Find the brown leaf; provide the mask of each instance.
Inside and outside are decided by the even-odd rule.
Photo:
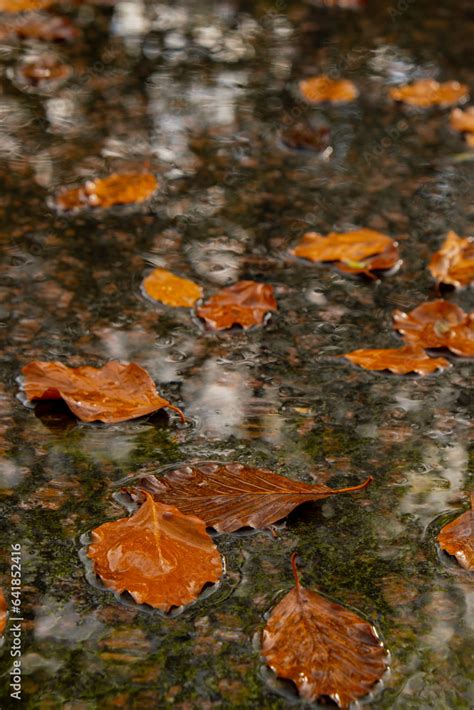
[[[392,88],[389,92],[392,99],[414,106],[425,108],[436,105],[441,106],[448,106],[462,102],[467,101],[469,97],[469,91],[468,86],[455,81],[451,81],[440,83],[434,80],[425,79],[417,81],[413,83]]]
[[[29,401],[41,399],[62,399],[76,416],[84,422],[101,421],[107,423],[114,423],[143,416],[165,407],[177,412],[184,422],[184,415],[181,410],[160,396],[153,381],[145,369],[134,363],[127,365],[114,360],[99,368],[87,366],[71,368],[59,362],[45,362],[35,361],[23,367],[24,382],[23,388]]]
[[[68,42],[72,41],[78,37],[80,32],[71,21],[64,17],[36,14],[19,18],[15,21],[4,25],[0,25],[0,37],[16,36],[22,39],[34,39],[49,42]]]
[[[322,697],[330,697],[340,708],[348,708],[351,703],[368,694],[384,674],[388,666],[388,656],[372,625],[348,609],[311,590],[306,589],[300,584],[293,554],[292,563],[296,585],[280,602],[272,612],[263,632],[262,645],[262,655],[277,676],[294,682],[302,699],[313,702]]]
[[[471,509],[467,511],[443,527],[438,536],[438,541],[441,548],[451,555],[455,556],[459,564],[466,569],[470,571],[474,571],[474,494],[471,494]]]
[[[218,582],[223,572],[221,557],[206,530],[203,522],[194,516],[187,516],[174,507],[155,502],[148,495],[146,501],[134,515],[101,525],[92,532],[92,542],[86,555],[93,560],[95,571],[106,587],[118,594],[128,591],[138,604],[144,603],[168,613],[171,608],[188,604],[196,600],[205,585]]]
[[[450,115],[450,123],[452,128],[457,131],[465,133],[474,133],[474,105],[465,109],[464,111],[459,108],[453,109]]]
[[[296,507],[305,502],[322,499],[332,495],[364,489],[372,479],[368,479],[358,486],[340,489],[332,489],[323,484],[311,485],[284,477],[265,469],[249,467],[239,463],[227,463],[206,462],[187,465],[174,469],[162,477],[148,476],[141,478],[137,483],[138,488],[152,494],[156,500],[171,505],[175,505],[184,513],[195,514],[218,532],[232,532],[246,526],[261,529],[266,528],[287,515]]]
[[[54,4],[58,0],[0,0],[0,12],[11,13],[16,13],[27,12],[44,9]]]
[[[468,356],[474,356],[474,322],[473,318],[456,305],[443,300],[439,299],[434,301],[422,304],[409,313],[396,310],[393,317],[395,329],[401,333],[406,342],[425,348],[448,348],[457,354]]]
[[[474,238],[470,237],[459,237],[455,232],[450,231],[440,250],[433,255],[428,267],[432,275],[437,282],[454,286],[456,288],[461,288],[470,284],[474,279]]]
[[[27,60],[18,66],[15,72],[14,77],[17,83],[22,86],[44,89],[50,89],[64,83],[72,74],[72,68],[65,64],[59,63],[55,56],[49,55],[45,55],[33,60]]]
[[[143,280],[142,287],[146,295],[155,300],[173,307],[186,307],[190,308],[194,306],[195,302],[201,298],[203,294],[201,287],[189,280],[179,277],[168,271],[162,268],[156,268]]]
[[[427,375],[439,369],[444,369],[451,367],[451,363],[444,358],[430,358],[421,347],[410,345],[397,349],[359,349],[344,355],[345,358],[365,369],[378,371],[383,370],[389,370],[394,373],[401,374],[416,373],[422,375]]]
[[[364,274],[370,278],[374,278],[373,271],[383,271],[393,269],[401,265],[402,261],[400,257],[397,243],[393,242],[386,250],[379,254],[357,261],[347,259],[341,262],[336,262],[335,265],[340,271],[353,274]]]
[[[204,320],[208,325],[217,330],[227,329],[239,324],[244,329],[263,324],[267,312],[276,311],[277,307],[272,285],[250,281],[241,281],[231,286],[223,289],[209,299],[195,310],[197,315]]]
[[[307,123],[301,122],[293,125],[282,130],[280,134],[281,140],[287,147],[297,150],[309,150],[317,152],[323,152],[329,146],[330,138],[330,132],[328,128],[323,126],[314,127]]]
[[[151,197],[158,187],[158,183],[154,175],[147,173],[116,173],[105,178],[88,181],[82,186],[61,192],[56,196],[56,206],[62,210],[75,210],[90,207],[108,208],[115,205],[119,205],[144,202]]]
[[[8,606],[2,589],[0,587],[0,635],[2,635],[5,629],[7,621],[8,611]]]
[[[333,103],[348,102],[358,98],[358,91],[355,85],[350,80],[335,80],[325,75],[320,75],[303,80],[299,82],[299,90],[303,97],[310,103],[329,102]]]

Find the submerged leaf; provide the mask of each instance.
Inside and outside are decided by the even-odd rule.
[[[461,288],[470,284],[474,279],[474,238],[470,237],[459,237],[455,232],[450,231],[440,250],[433,255],[428,267],[436,282],[454,286],[456,288]]]
[[[0,12],[11,13],[18,13],[27,12],[44,9],[54,4],[58,0],[0,0]]]
[[[9,22],[5,24],[0,25],[0,38],[14,36],[24,39],[31,39],[40,40],[48,42],[70,42],[80,35],[79,31],[70,20],[64,17],[35,13]]]
[[[84,422],[101,421],[107,423],[114,423],[143,416],[164,408],[173,409],[184,420],[182,411],[160,396],[153,381],[145,369],[134,363],[127,365],[114,360],[99,368],[87,366],[71,368],[59,362],[43,362],[35,361],[23,367],[24,382],[23,387],[27,397],[31,401],[42,399],[62,399],[76,416]]]
[[[358,97],[358,91],[355,85],[351,81],[342,79],[335,80],[325,75],[320,75],[303,80],[299,82],[299,89],[301,94],[308,102],[313,103],[327,102],[336,103],[352,101]]]
[[[375,371],[388,370],[397,374],[401,374],[416,373],[422,375],[427,375],[439,369],[444,369],[451,367],[451,363],[444,358],[430,358],[420,346],[408,345],[398,349],[361,349],[345,354],[342,356],[365,369]]]
[[[372,625],[348,609],[311,590],[306,589],[300,584],[293,554],[292,561],[295,580],[295,586],[280,602],[272,612],[263,632],[261,654],[277,676],[294,682],[302,698],[307,701],[315,701],[321,697],[330,697],[340,708],[348,708],[351,703],[368,694],[388,668],[388,656]]]
[[[32,89],[49,90],[57,87],[69,79],[72,74],[72,68],[66,64],[60,63],[54,55],[45,55],[36,59],[28,59],[19,65],[16,69],[12,77],[19,87],[24,87]]]
[[[402,335],[406,342],[426,348],[447,348],[459,355],[474,356],[474,321],[471,315],[464,312],[461,308],[441,299],[422,304],[408,314],[398,310],[394,313],[394,326]]]
[[[5,629],[6,625],[8,612],[8,608],[6,600],[2,589],[0,587],[0,635],[2,635]]]
[[[272,285],[251,281],[241,281],[231,286],[223,289],[217,293],[196,309],[197,315],[205,321],[208,325],[217,330],[228,329],[235,325],[239,325],[244,329],[263,324],[267,312],[276,311],[277,307]]]
[[[355,274],[364,274],[374,279],[373,272],[390,270],[400,266],[402,263],[399,252],[397,242],[393,242],[386,250],[381,253],[366,258],[360,261],[354,261],[346,258],[340,262],[336,262],[335,266],[342,272]]]
[[[106,587],[119,594],[128,591],[138,604],[148,604],[167,613],[171,608],[188,604],[196,600],[205,585],[218,582],[223,572],[221,557],[206,530],[203,522],[196,517],[185,515],[176,508],[155,502],[148,495],[146,501],[134,515],[101,525],[92,532],[92,542],[86,555],[94,562],[94,569]]]
[[[154,175],[147,173],[117,173],[104,178],[87,181],[84,185],[61,192],[56,197],[56,206],[62,210],[76,210],[91,207],[109,208],[115,205],[120,205],[143,202],[150,198],[158,187],[158,183]]]
[[[466,569],[470,571],[474,571],[474,494],[471,494],[471,509],[444,526],[441,530],[438,536],[438,541],[442,549],[451,555],[455,556],[459,564]]]
[[[434,80],[424,79],[413,83],[392,88],[389,93],[392,99],[414,106],[425,108],[436,105],[441,106],[450,106],[462,102],[467,101],[469,97],[469,91],[468,86],[455,81],[451,81],[440,83]]]
[[[340,489],[332,489],[323,484],[312,485],[283,477],[268,470],[250,467],[237,463],[226,463],[204,462],[187,465],[174,469],[162,477],[148,476],[141,478],[137,483],[138,488],[152,494],[155,499],[170,505],[176,505],[182,512],[196,515],[205,521],[206,525],[220,532],[232,532],[246,526],[254,528],[266,528],[287,515],[296,507],[305,502],[321,499],[342,493],[362,490],[371,482],[370,478],[357,486]]]
[[[465,133],[474,133],[474,105],[464,110],[457,108],[452,111],[450,115],[450,123],[452,128],[457,131]]]
[[[203,294],[201,287],[189,280],[179,277],[168,271],[162,268],[156,268],[143,280],[142,287],[146,295],[169,306],[176,307],[186,307],[190,308],[194,306],[195,302],[201,298]]]
[[[314,127],[308,123],[300,122],[292,126],[282,129],[280,135],[282,143],[289,148],[297,150],[308,150],[321,153],[328,148],[330,141],[330,129],[324,126]]]

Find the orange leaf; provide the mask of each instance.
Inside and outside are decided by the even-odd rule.
[[[474,133],[474,105],[465,109],[464,111],[458,108],[454,109],[453,110],[450,115],[450,124],[453,129],[460,132],[470,133]]]
[[[360,349],[344,355],[345,358],[365,369],[378,371],[383,370],[389,370],[394,373],[399,374],[417,373],[421,375],[427,375],[439,369],[444,369],[452,366],[445,358],[432,358],[428,356],[422,348],[416,346],[408,345],[398,349]]]
[[[35,361],[23,367],[24,382],[23,387],[29,401],[41,399],[62,399],[76,416],[82,421],[89,422],[99,420],[106,423],[114,423],[143,416],[163,408],[168,408],[177,412],[184,422],[184,415],[181,410],[160,396],[153,381],[145,369],[136,364],[124,364],[114,360],[99,368],[87,366],[75,368],[68,367],[59,362],[43,362]]]
[[[50,89],[63,83],[72,75],[72,67],[58,62],[56,57],[52,55],[45,55],[34,60],[28,59],[17,67],[14,77],[17,83],[22,86],[43,89]]]
[[[8,22],[6,25],[0,25],[0,37],[16,36],[23,39],[32,39],[41,40],[49,42],[56,41],[61,41],[70,42],[81,34],[69,19],[63,17],[47,15],[34,14],[31,16],[21,17],[17,20]]]
[[[11,13],[17,13],[26,12],[44,9],[54,4],[58,0],[0,0],[0,12]]]
[[[262,645],[262,655],[277,676],[293,681],[303,699],[312,702],[323,696],[331,698],[340,708],[348,708],[351,703],[367,695],[384,674],[388,666],[388,656],[372,625],[348,609],[311,590],[306,589],[300,584],[293,554],[292,563],[296,585],[280,602],[272,612],[263,632]]]
[[[62,210],[75,210],[90,207],[108,208],[115,205],[145,202],[156,190],[159,184],[153,174],[147,173],[116,173],[105,178],[88,181],[82,186],[64,191],[58,194],[56,198],[56,206]]]
[[[374,279],[372,272],[389,270],[399,266],[402,264],[398,249],[398,244],[394,241],[386,250],[381,253],[364,259],[358,262],[347,259],[341,262],[336,262],[335,266],[342,272],[355,274],[364,274]]]
[[[142,287],[146,295],[155,300],[174,307],[186,307],[190,308],[194,306],[195,302],[201,298],[203,294],[201,287],[189,280],[179,277],[168,271],[162,268],[156,268],[143,280]]]
[[[213,328],[219,330],[228,329],[235,325],[239,325],[246,329],[263,323],[266,315],[270,311],[275,311],[277,306],[273,291],[273,287],[269,284],[260,283],[252,281],[241,281],[222,290],[213,296],[205,303],[196,309],[197,315]]]
[[[474,571],[474,494],[471,494],[471,509],[467,511],[443,527],[438,536],[438,541],[441,548],[451,555],[455,556],[461,566],[470,571]]]
[[[358,91],[355,85],[349,80],[335,80],[325,75],[320,75],[303,80],[299,82],[299,89],[303,97],[310,103],[329,102],[333,103],[348,102],[358,98]]]
[[[440,83],[434,80],[425,79],[414,82],[414,83],[392,88],[389,93],[392,99],[414,106],[425,108],[436,105],[441,106],[448,106],[469,100],[469,90],[467,86],[456,81],[451,81]]]
[[[396,310],[393,317],[395,329],[399,331],[406,342],[425,348],[448,348],[457,354],[468,356],[474,355],[474,320],[459,307],[446,301],[440,299],[422,304],[409,313]]]
[[[0,635],[2,635],[5,629],[7,620],[8,612],[8,606],[2,589],[0,587]]]
[[[470,284],[474,279],[474,239],[471,237],[459,237],[455,232],[450,231],[440,250],[433,255],[428,267],[432,275],[437,282],[454,286],[456,288],[461,288]]]
[[[141,478],[137,483],[138,488],[152,494],[155,500],[178,507],[183,513],[196,515],[218,532],[233,532],[241,527],[266,528],[287,515],[296,507],[305,502],[322,499],[332,495],[362,490],[371,482],[370,477],[358,486],[340,489],[332,489],[323,484],[311,485],[283,477],[265,469],[253,468],[237,463],[226,463],[204,462],[187,465],[174,469],[162,477],[148,476]]]
[[[165,612],[169,610],[195,601],[205,585],[218,582],[223,572],[221,557],[206,530],[203,522],[196,517],[184,515],[177,508],[154,502],[150,495],[134,515],[101,525],[92,532],[92,542],[86,555],[93,560],[95,571],[106,587],[118,594],[128,591],[138,604],[146,603]]]

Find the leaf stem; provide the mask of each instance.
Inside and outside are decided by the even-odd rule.
[[[360,484],[354,486],[338,489],[332,489],[332,493],[335,494],[358,491],[364,489],[373,481],[373,477],[369,476],[367,479]]]
[[[299,593],[301,589],[298,572],[296,564],[296,559],[298,554],[297,552],[293,552],[291,558],[291,563],[293,571],[293,573],[295,581],[295,585],[297,593]]]

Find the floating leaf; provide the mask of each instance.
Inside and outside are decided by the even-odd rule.
[[[314,127],[307,123],[300,122],[292,126],[283,129],[280,134],[281,140],[287,147],[297,150],[308,150],[318,152],[322,152],[328,148],[330,140],[330,129],[324,126]]]
[[[27,12],[44,9],[54,4],[58,0],[0,0],[0,12],[11,13],[16,13]]]
[[[88,181],[82,186],[64,191],[58,194],[56,198],[56,206],[62,210],[75,210],[92,207],[108,208],[115,205],[145,202],[156,190],[159,184],[153,174],[147,173],[116,173],[105,178]]]
[[[351,81],[342,79],[335,80],[325,75],[320,75],[303,80],[299,82],[299,89],[301,94],[308,102],[313,103],[328,102],[333,103],[348,102],[358,98],[358,91],[355,85]]]
[[[177,412],[184,422],[184,415],[181,410],[160,396],[153,381],[145,369],[134,363],[127,365],[114,360],[99,368],[87,366],[71,368],[59,362],[43,362],[35,361],[23,367],[24,382],[23,387],[27,397],[31,401],[41,399],[63,399],[72,412],[84,422],[101,421],[107,423],[114,423],[143,416],[165,407]]]
[[[350,273],[364,273],[368,274],[372,271],[392,268],[401,262],[398,251],[398,244],[389,237],[377,231],[364,228],[345,233],[338,233],[332,232],[325,236],[312,232],[304,234],[301,241],[292,251],[293,255],[317,262],[335,261],[338,268],[343,271]]]
[[[450,115],[450,123],[452,128],[457,131],[465,133],[474,133],[474,105],[463,110],[457,108],[452,111]]]
[[[141,478],[137,483],[138,488],[152,494],[155,499],[167,504],[176,506],[184,513],[194,514],[205,521],[206,525],[220,532],[232,532],[246,526],[254,528],[266,528],[287,515],[296,507],[305,502],[322,499],[332,495],[362,490],[371,482],[370,478],[357,486],[340,489],[332,489],[323,484],[311,485],[284,477],[265,469],[249,467],[239,463],[225,463],[206,462],[187,465],[174,469],[162,477],[148,476]]]
[[[143,280],[142,287],[147,296],[166,305],[174,307],[186,307],[190,308],[194,306],[195,302],[201,298],[203,294],[201,287],[189,280],[179,277],[168,271],[162,268],[156,268]]]
[[[445,369],[452,366],[445,358],[430,358],[420,346],[408,345],[398,349],[359,349],[344,355],[343,357],[360,366],[368,370],[374,370],[376,371],[387,370],[397,374],[401,374],[416,373],[422,375],[427,375],[439,369]]]
[[[414,106],[425,108],[436,105],[439,106],[450,106],[462,102],[467,101],[469,97],[469,91],[468,86],[455,81],[451,81],[440,83],[434,80],[424,79],[413,83],[392,88],[389,93],[392,99]]]
[[[250,281],[241,281],[231,286],[223,289],[209,299],[195,310],[197,315],[204,320],[208,325],[217,330],[228,329],[235,325],[239,325],[245,329],[262,324],[267,313],[276,310],[277,306],[272,285]]]
[[[5,629],[7,621],[8,611],[8,606],[2,589],[0,587],[0,635],[2,635]]]
[[[428,267],[436,282],[454,286],[456,288],[461,288],[470,284],[474,279],[474,239],[471,237],[459,237],[455,232],[450,231],[440,250],[433,255]]]
[[[92,542],[86,555],[93,560],[95,571],[106,587],[119,594],[127,590],[138,604],[146,603],[165,612],[172,608],[188,604],[196,600],[205,585],[218,582],[223,572],[221,557],[206,530],[203,522],[194,516],[185,515],[176,508],[153,501],[148,495],[146,501],[133,516],[101,525],[92,532]]]
[[[398,310],[394,312],[394,327],[402,334],[405,341],[426,348],[448,348],[457,354],[468,356],[474,356],[474,324],[472,316],[467,314],[459,306],[440,299],[422,304],[408,314]]]
[[[451,555],[455,556],[459,564],[466,569],[470,571],[474,571],[474,494],[471,494],[471,509],[467,511],[443,527],[438,536],[438,541],[441,548]]]
[[[312,702],[322,697],[330,697],[340,708],[348,708],[351,703],[368,694],[388,668],[388,656],[372,625],[351,611],[319,594],[300,585],[293,554],[292,563],[295,581],[295,586],[280,602],[272,612],[263,632],[261,655],[277,676],[294,682],[302,699]]]
[[[34,15],[22,17],[5,25],[0,25],[0,37],[16,36],[22,39],[31,39],[40,40],[48,42],[68,42],[72,41],[78,37],[80,33],[71,21],[63,17],[49,15],[33,14]]]

